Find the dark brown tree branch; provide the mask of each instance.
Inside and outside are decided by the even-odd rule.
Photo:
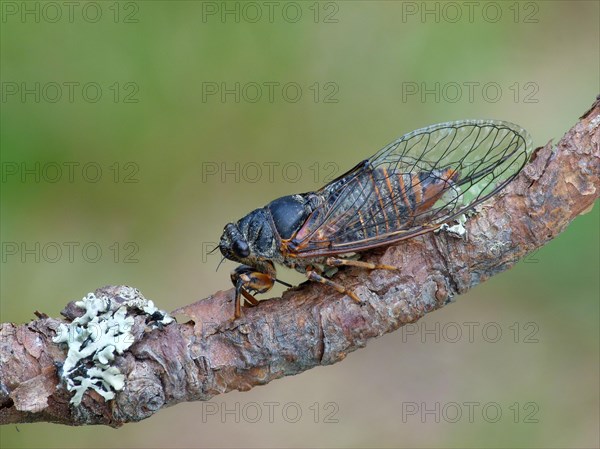
[[[557,236],[576,216],[590,211],[600,191],[600,101],[596,100],[593,106],[557,144],[550,143],[536,151],[531,161],[505,191],[477,208],[477,213],[466,221],[467,237],[462,239],[446,232],[421,236],[365,255],[366,259],[401,267],[398,272],[345,269],[336,276],[336,281],[352,288],[367,302],[363,307],[321,285],[306,283],[278,298],[264,301],[256,308],[246,309],[243,318],[231,323],[233,310],[232,291],[221,292],[175,311],[192,319],[184,323],[152,327],[143,313],[133,314],[135,343],[112,362],[124,376],[124,388],[116,393],[115,399],[107,401],[94,390],[87,390],[80,405],[69,404],[73,394],[67,391],[59,369],[66,357],[66,347],[52,342],[60,323],[67,323],[83,312],[71,303],[64,312],[67,320],[58,320],[38,313],[38,319],[22,325],[2,324],[0,330],[0,424],[45,421],[74,425],[104,424],[116,427],[128,422],[143,420],[162,408],[184,401],[207,400],[215,395],[233,390],[244,390],[321,365],[333,364],[345,358],[346,354],[366,345],[367,341],[415,321],[490,277],[509,268],[524,256]],[[116,299],[124,296],[125,287],[106,287],[95,294]]]

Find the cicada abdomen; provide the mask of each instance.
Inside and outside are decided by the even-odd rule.
[[[387,244],[435,229],[495,194],[516,176],[528,159],[531,148],[529,135],[518,126],[506,122],[492,121],[462,121],[436,125],[411,132],[385,147],[376,154],[316,193],[322,196],[322,206],[313,212],[296,234],[290,246],[297,257],[309,257],[359,251]]]
[[[348,216],[340,215],[325,220],[319,231],[323,235],[340,233],[339,243],[374,240],[382,235],[402,230],[407,230],[417,225],[425,223],[433,205],[454,186],[456,197],[460,194],[456,182],[459,173],[452,168],[415,173],[406,173],[389,170],[385,167],[373,168],[367,167],[359,175],[352,178],[345,187],[349,193],[341,199],[335,207],[347,210]],[[311,219],[295,235],[296,242],[302,240],[311,227]],[[326,200],[337,204],[338,197],[328,196]],[[330,210],[334,204],[323,204],[322,211]],[[312,220],[321,220],[316,213]],[[365,205],[360,208],[356,205]],[[355,219],[348,220],[351,216]]]

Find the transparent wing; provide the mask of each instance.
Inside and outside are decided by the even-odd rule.
[[[532,147],[529,134],[519,126],[507,122],[488,120],[467,120],[434,125],[408,133],[385,147],[373,156],[318,191],[321,203],[289,243],[288,248],[299,257],[358,251],[384,245],[432,230],[485,200],[500,190],[514,178],[529,159]]]

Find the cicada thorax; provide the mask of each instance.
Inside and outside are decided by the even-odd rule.
[[[268,210],[272,223],[273,228],[277,235],[277,241],[278,249],[277,254],[272,257],[273,261],[280,264],[296,270],[300,272],[305,272],[306,267],[323,263],[324,257],[305,258],[295,258],[295,251],[288,246],[298,232],[306,223],[314,212],[322,205],[323,197],[317,193],[313,192],[286,196],[277,199],[268,204],[265,209]]]
[[[277,199],[268,204],[266,208],[269,212],[274,227],[281,240],[286,240],[293,236],[301,227],[316,207],[320,205],[319,198],[313,193],[300,194],[285,196]]]
[[[250,246],[251,257],[241,262],[248,264],[255,265],[257,261],[270,260],[277,263],[283,263],[286,255],[281,252],[282,242],[285,242],[299,230],[313,211],[319,205],[319,200],[314,193],[285,196],[274,200],[263,208],[252,211],[236,223],[236,227]]]
[[[255,268],[263,267],[267,263],[279,263],[289,266],[294,265],[286,262],[285,244],[304,224],[313,211],[319,206],[321,199],[314,193],[306,193],[287,196],[276,199],[262,208],[252,211],[235,223],[228,224],[225,229],[219,246],[223,255],[227,258]]]

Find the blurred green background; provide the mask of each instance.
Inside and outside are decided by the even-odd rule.
[[[36,309],[55,316],[66,302],[106,284],[133,284],[164,309],[171,310],[229,286],[230,261],[214,272],[220,256],[205,254],[220,237],[223,225],[281,195],[316,189],[331,176],[338,175],[401,134],[429,124],[464,118],[497,118],[517,123],[530,131],[537,146],[560,137],[591,104],[599,90],[600,14],[598,2],[423,2],[283,2],[263,3],[174,1],[106,2],[1,2],[1,147],[2,151],[1,238],[1,321],[26,322]],[[517,265],[411,327],[380,338],[333,367],[320,368],[246,392],[215,397],[211,405],[190,403],[163,410],[148,420],[116,430],[101,427],[75,428],[46,424],[3,426],[0,445],[7,447],[599,447],[599,215],[597,207],[577,220],[558,238]],[[267,414],[270,401],[279,404],[271,420]],[[284,279],[298,282],[303,277],[284,271]],[[256,403],[263,416],[256,421]],[[303,416],[294,422],[298,406]]]

